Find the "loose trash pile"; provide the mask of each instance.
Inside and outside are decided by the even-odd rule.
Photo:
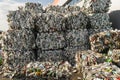
[[[38,3],[27,3],[26,2],[25,7],[19,7],[19,9],[15,11],[10,11],[8,15],[8,19],[9,25],[10,27],[8,31],[2,33],[2,47],[4,63],[2,69],[4,77],[15,78],[33,79],[52,80],[74,80],[74,75],[72,78],[71,76],[76,73],[81,72],[81,75],[77,75],[77,79],[82,80],[119,80],[120,76],[120,68],[119,70],[120,64],[120,54],[119,56],[120,50],[120,30],[112,30],[111,25],[109,21],[109,17],[107,13],[110,4],[110,0],[92,0],[90,4],[89,2],[91,13],[85,13],[80,7],[76,6],[69,6],[65,7],[59,6],[50,6],[45,9],[43,9],[42,5]]]

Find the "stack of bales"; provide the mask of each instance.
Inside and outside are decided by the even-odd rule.
[[[11,71],[15,71],[20,69],[24,67],[28,63],[32,61],[35,61],[35,53],[34,55],[35,44],[34,27],[34,22],[33,15],[29,9],[28,4],[30,3],[26,4],[25,8],[19,8],[18,10],[14,11],[10,11],[8,17],[9,26],[10,26],[9,30],[5,32],[3,32],[3,38],[2,38],[3,40],[2,49],[4,52],[4,71],[11,70]],[[41,9],[41,5],[35,4],[31,4],[31,6],[40,7]],[[33,8],[35,7],[31,7]],[[32,9],[34,10],[36,9]],[[40,9],[39,11],[41,11]]]
[[[93,0],[91,1],[90,1],[89,6],[88,10],[89,9],[91,13],[89,15],[90,24],[91,26],[89,30],[88,30],[90,35],[95,34],[93,33],[103,32],[101,31],[111,30],[112,28],[111,27],[111,23],[109,21],[109,16],[107,12],[108,12],[110,4],[110,0]]]
[[[59,13],[54,14],[52,13],[46,13],[48,12],[44,13],[38,15],[36,21],[37,19],[35,26],[36,24],[37,34],[36,40],[37,54],[38,58],[36,59],[39,61],[57,61],[62,60],[64,59],[63,55],[65,53],[61,50],[64,48],[65,48],[66,44],[64,36],[64,32],[62,32],[66,29],[65,28],[64,16]]]
[[[87,25],[88,19],[86,15],[85,13],[84,15],[84,13],[80,11],[79,7],[78,7],[70,6],[72,7],[67,7],[67,9],[66,9],[68,13],[67,12],[65,16],[66,18],[66,30],[65,35],[67,46],[65,49],[66,54],[65,54],[68,60],[71,64],[74,64],[75,58],[75,53],[79,50],[85,50],[89,48],[88,39],[88,32],[86,27]]]
[[[88,19],[86,15],[84,13],[80,11],[80,7],[71,6],[65,7],[55,6],[51,6],[46,8],[46,13],[38,15],[38,19],[36,23],[36,27],[38,31],[37,36],[36,42],[38,50],[38,60],[40,61],[44,60],[43,61],[49,60],[56,61],[61,59],[62,60],[66,60],[66,58],[69,62],[73,63],[75,58],[74,59],[75,53],[76,51],[80,49],[88,49],[88,44],[85,42],[88,42],[88,33],[86,29],[86,27]],[[49,58],[45,58],[48,57],[49,55]]]

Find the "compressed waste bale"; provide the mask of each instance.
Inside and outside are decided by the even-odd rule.
[[[27,64],[26,69],[26,76],[31,77],[35,77],[33,78],[37,77],[41,77],[38,79],[42,78],[51,79],[49,80],[53,79],[51,80],[57,80],[55,79],[60,80],[65,80],[63,79],[68,80],[70,80],[65,78],[69,78],[70,74],[71,65],[66,61],[65,62],[61,61],[58,62],[31,62]]]
[[[89,17],[91,28],[92,29],[111,29],[111,24],[109,20],[110,19],[108,14],[106,13],[95,13],[90,16]]]
[[[66,28],[70,30],[76,29],[74,30],[85,29],[86,29],[86,27],[88,20],[87,16],[82,12],[80,11],[75,12],[74,10],[74,12],[66,14],[65,16],[67,19]]]
[[[89,41],[88,37],[88,33],[87,29],[81,29],[79,30],[70,30],[66,31],[66,36],[67,46],[69,47],[80,46],[84,46],[88,45],[89,46],[88,40]]]
[[[91,0],[90,5],[89,7],[91,7],[87,9],[89,9],[93,12],[96,13],[108,12],[111,2],[111,0]]]
[[[93,66],[87,68],[86,70],[89,70],[85,72],[87,72],[86,75],[86,80],[120,80],[118,79],[120,76],[120,71],[119,67],[116,66],[112,64],[105,63],[101,63],[101,64]]]
[[[102,59],[102,54],[94,52],[95,51],[89,50],[82,50],[84,51],[80,51],[76,52],[75,56],[76,66],[92,66],[98,64],[98,60],[100,64],[101,63],[102,63],[104,59],[103,57]]]
[[[112,49],[114,50],[109,50],[108,52],[108,56],[112,59],[113,63],[114,63],[118,66],[120,67],[120,49]]]
[[[38,57],[38,61],[54,61],[52,62],[60,61],[65,59],[64,52],[65,51],[59,50],[52,50],[42,51],[39,49],[37,53]]]
[[[79,3],[83,4],[82,5],[82,10],[89,14],[90,13],[104,13],[109,11],[110,3],[111,5],[111,0],[85,0]]]
[[[64,37],[62,32],[56,32],[52,33],[38,33],[37,36],[36,41],[37,47],[42,49],[43,50],[56,49],[64,48],[66,46]]]
[[[38,19],[36,23],[35,22],[37,30],[40,32],[49,32],[60,31],[65,30],[65,19],[63,15],[61,14],[45,13],[38,15],[37,19]]]
[[[65,48],[65,54],[64,55],[66,58],[68,62],[69,60],[70,64],[75,65],[75,55],[78,51],[83,50],[87,50],[88,48],[84,46],[75,46],[77,47],[73,46],[75,47],[69,47]]]
[[[35,45],[35,38],[33,33],[32,32],[32,31],[26,29],[24,30],[8,30],[8,31],[3,33],[3,50],[29,50],[34,49]]]
[[[120,49],[120,31],[118,30],[112,30],[108,31],[97,33],[91,36],[90,35],[90,39],[91,49],[98,52],[104,52],[109,50],[110,49]]]
[[[27,2],[29,3],[25,3],[25,10],[27,10],[31,12],[32,14],[43,13],[44,12],[43,7],[40,3],[33,3]]]
[[[21,9],[14,11],[10,11],[8,15],[7,15],[10,28],[11,29],[18,30],[25,29],[28,28],[26,29],[30,29],[34,28],[34,20],[31,13],[28,11]]]
[[[32,50],[30,51],[4,51],[4,65],[3,69],[4,73],[4,76],[7,76],[9,77],[14,73],[12,72],[17,71],[19,73],[22,68],[28,64],[26,63],[32,62],[30,61],[35,61],[35,59],[33,51]],[[6,74],[8,75],[5,75]]]

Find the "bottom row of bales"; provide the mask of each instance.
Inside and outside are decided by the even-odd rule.
[[[65,61],[55,61],[57,62],[49,61],[41,61],[43,62],[37,61],[33,61],[35,60],[31,57],[28,57],[27,53],[28,54],[30,54],[30,50],[29,52],[26,52],[26,55],[22,55],[27,58],[23,58],[22,56],[18,59],[18,58],[13,62],[18,62],[17,67],[16,64],[11,65],[11,69],[10,67],[6,69],[4,68],[6,72],[4,72],[4,76],[8,75],[6,76],[13,78],[13,77],[17,77],[21,75],[23,75],[29,78],[29,77],[34,78],[41,78],[45,79],[45,78],[49,79],[51,78],[52,80],[59,79],[57,80],[64,78],[62,79],[69,80],[70,80],[76,77],[78,77],[74,80],[80,79],[81,77],[81,80],[85,79],[88,80],[95,80],[100,79],[107,80],[105,79],[112,80],[119,80],[120,76],[120,70],[119,66],[120,60],[120,49],[112,49],[114,50],[110,50],[108,53],[104,54],[98,53],[94,51],[90,50],[86,50],[82,51],[79,50],[75,52],[75,66],[72,66],[69,62]],[[80,71],[82,74],[83,75],[71,76],[73,75]],[[9,64],[9,65],[13,63],[11,61],[7,63]],[[19,57],[19,53],[21,52],[17,52]],[[112,55],[110,54],[111,52],[112,54]],[[13,57],[16,58],[16,56]],[[9,60],[11,59],[9,58],[8,58]],[[6,71],[7,69],[8,71],[8,72]],[[5,66],[7,66],[6,64]],[[118,57],[115,57],[116,56]]]

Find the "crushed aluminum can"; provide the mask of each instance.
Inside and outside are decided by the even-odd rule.
[[[118,30],[109,30],[111,31],[107,31],[98,33],[91,35],[89,39],[90,39],[91,49],[92,50],[97,52],[101,52],[104,53],[110,49],[119,49],[120,47],[120,41],[119,37],[120,39],[119,33],[120,35],[120,31]]]
[[[54,61],[52,62],[60,61],[65,59],[64,52],[65,51],[59,50],[52,50],[42,51],[39,49],[37,53],[38,56],[37,60],[41,62],[42,61]]]
[[[8,30],[8,31],[3,33],[3,39],[2,37],[3,42],[2,46],[4,47],[1,49],[6,50],[29,50],[34,49],[35,45],[35,38],[33,32],[29,30],[25,29],[23,30]]]
[[[38,33],[37,36],[36,41],[37,47],[43,50],[57,49],[60,49],[65,47],[66,46],[64,37],[62,32],[55,32],[51,33]]]

